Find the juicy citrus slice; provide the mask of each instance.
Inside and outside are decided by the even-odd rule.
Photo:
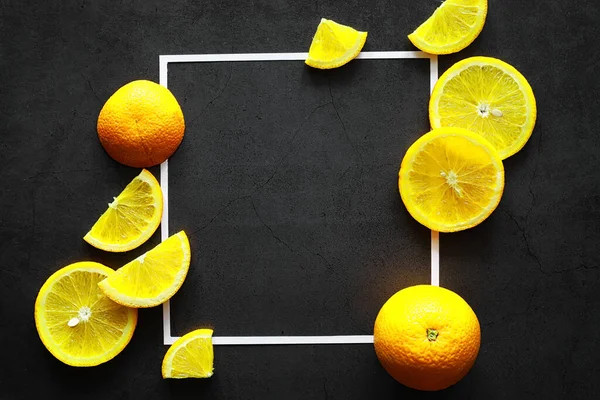
[[[374,329],[374,345],[377,356],[382,365],[391,376],[402,384],[415,389],[432,391],[444,389],[456,383],[466,375],[473,365],[479,352],[481,339],[479,322],[471,307],[457,294],[447,289],[428,285],[419,285],[406,288],[396,293],[383,305],[376,319]]]
[[[427,133],[415,142],[408,150],[402,162],[399,174],[399,188],[402,200],[410,214],[419,222],[434,231],[451,232],[467,229],[477,225],[486,219],[498,205],[504,188],[504,170],[502,162],[494,148],[480,136],[461,128],[440,128]]]
[[[173,378],[177,379],[188,378],[210,378],[213,374],[213,360],[214,358],[212,340],[213,329],[200,329],[191,332],[178,339],[168,350],[163,360],[162,367],[162,374],[163,378]]]
[[[461,127],[482,135],[496,148],[502,160],[521,150],[530,137],[534,128],[537,113],[535,97],[529,83],[515,68],[500,60],[487,57],[473,57],[458,62],[446,71],[437,82],[432,93],[429,106],[430,121],[433,128],[446,127]]]
[[[408,37],[411,42],[422,51],[432,54],[448,54],[460,51],[465,48],[477,38],[484,26],[488,7],[487,0],[446,0],[442,5],[438,7],[432,15],[412,33]]]
[[[367,32],[360,32],[348,26],[342,25],[330,20],[322,19],[318,27],[310,47],[305,63],[312,67],[322,69],[328,69],[340,67],[357,57],[366,42]]]
[[[144,169],[140,174],[131,181],[113,202],[109,203],[107,209],[84,237],[84,240],[94,247],[111,252],[123,252],[131,250],[141,245],[151,237],[158,227],[161,221],[163,206],[163,196],[159,183],[150,172]]]
[[[142,308],[151,307],[161,304],[170,299],[182,285],[188,272],[190,263],[190,247],[186,233],[182,231],[172,236],[149,251],[119,269],[109,277],[100,282],[99,286],[106,295],[114,301],[125,306]]]
[[[160,164],[174,153],[183,139],[185,128],[185,122],[181,108],[173,94],[166,87],[147,80],[138,80],[129,83],[117,90],[107,101],[100,112],[97,123],[98,136],[103,147],[112,158],[125,165],[138,168],[148,167]]]
[[[78,262],[63,268],[51,275],[40,290],[35,303],[34,319],[38,333],[45,347],[59,360],[71,366],[95,366],[110,360],[120,353],[126,346],[132,337],[137,323],[137,310],[125,307],[112,301],[97,287],[97,283],[115,273],[112,269],[96,262]]]

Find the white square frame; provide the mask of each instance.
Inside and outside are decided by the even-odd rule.
[[[307,53],[240,53],[238,54],[201,54],[179,55],[159,55],[159,82],[163,87],[168,87],[168,63],[228,62],[303,61],[307,58]],[[261,345],[340,344],[373,344],[373,335],[330,335],[328,336],[214,336],[213,345]],[[437,56],[418,51],[384,51],[380,52],[361,52],[356,59],[430,59],[430,93],[438,79],[438,61]],[[163,193],[163,213],[161,223],[161,242],[169,237],[168,159],[160,165],[160,182]],[[439,232],[431,231],[431,284],[439,287]],[[163,304],[163,338],[165,346],[173,344],[178,338],[171,335],[171,323],[170,300]]]

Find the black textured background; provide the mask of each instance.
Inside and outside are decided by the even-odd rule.
[[[316,71],[300,61],[169,65],[169,85],[182,104],[184,114],[189,116],[185,145],[169,160],[170,226],[172,233],[184,228],[190,238],[195,269],[172,304],[174,334],[182,335],[198,326],[213,326],[219,335],[304,335],[371,334],[374,317],[385,300],[401,287],[429,280],[430,235],[404,211],[395,182],[403,152],[428,127],[426,105],[429,95],[430,60],[360,60],[336,71]]]
[[[406,36],[437,7],[437,1],[277,1],[67,1],[63,2],[3,1],[0,5],[0,182],[0,398],[179,399],[383,399],[402,398],[503,399],[507,398],[590,399],[600,396],[599,338],[600,312],[598,241],[600,142],[597,131],[599,81],[597,75],[600,4],[592,0],[572,1],[491,0],[487,23],[480,37],[461,53],[440,58],[440,73],[457,60],[473,55],[496,56],[514,65],[529,79],[538,100],[538,123],[528,146],[505,162],[507,180],[504,197],[497,211],[481,227],[441,238],[441,283],[467,299],[482,323],[482,349],[472,372],[456,386],[439,393],[418,393],[396,383],[380,368],[371,346],[216,347],[216,375],[208,381],[169,382],[159,378],[163,354],[161,308],[142,310],[136,335],[125,351],[111,362],[91,369],[65,367],[48,353],[39,340],[33,323],[33,305],[38,289],[53,271],[71,262],[90,258],[115,268],[159,242],[158,233],[148,244],[126,255],[112,255],[91,249],[81,238],[114,195],[139,171],[113,162],[103,151],[94,133],[97,114],[104,101],[122,84],[140,78],[158,81],[158,54],[306,51],[320,17],[328,17],[369,32],[365,50],[412,50]],[[215,324],[216,334],[326,334],[369,332],[379,304],[395,290],[428,280],[428,232],[410,219],[395,193],[395,169],[408,145],[426,128],[427,69],[418,61],[356,61],[339,70],[323,73],[291,63],[269,64],[172,65],[169,84],[181,103],[189,123],[185,140],[171,161],[171,190],[183,193],[172,198],[171,229],[193,232],[194,272],[173,303],[173,328],[176,335],[200,325]]]

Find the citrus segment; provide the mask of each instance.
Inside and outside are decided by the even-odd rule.
[[[97,123],[97,132],[102,145],[110,156],[117,161],[128,166],[140,168],[153,166],[161,163],[171,156],[179,146],[183,138],[185,127],[184,117],[181,108],[172,93],[165,87],[147,80],[138,80],[129,83],[117,90],[107,101],[100,112]]]
[[[190,261],[190,251],[189,242],[186,233],[182,231],[172,236],[149,251],[119,269],[109,277],[100,282],[99,286],[106,295],[114,301],[125,306],[142,308],[151,307],[161,304],[170,299],[182,285],[189,269]]]
[[[64,363],[73,366],[94,366],[108,361],[120,353],[130,341],[137,323],[137,310],[124,307],[112,301],[97,287],[97,283],[114,273],[112,269],[96,262],[78,262],[63,268],[53,274],[43,285],[36,300],[34,317],[38,333],[44,345],[55,357]]]
[[[348,26],[342,25],[330,20],[322,19],[317,29],[309,50],[308,57],[305,62],[308,66],[321,69],[328,69],[340,67],[358,56],[366,41],[367,36],[367,32],[360,32]]]
[[[496,148],[503,160],[519,151],[526,144],[532,133],[537,115],[535,98],[529,83],[515,68],[500,60],[488,57],[473,57],[458,62],[446,71],[437,82],[432,93],[429,106],[430,121],[433,128],[446,127],[461,127],[472,131],[484,137]]]
[[[461,128],[440,128],[427,133],[415,142],[408,150],[402,162],[399,174],[399,188],[402,199],[408,211],[418,222],[435,231],[452,232],[470,228],[484,221],[498,205],[504,188],[504,170],[502,162],[494,148],[480,136]]]
[[[178,339],[168,350],[163,360],[162,369],[162,374],[163,378],[173,378],[177,379],[190,378],[207,378],[213,376],[213,361],[214,357],[212,341],[213,330],[209,329],[200,329],[189,333]]]
[[[377,356],[383,367],[394,379],[407,386],[415,389],[432,391],[444,389],[456,383],[466,375],[476,360],[480,346],[480,326],[477,317],[469,305],[457,294],[447,289],[428,285],[419,285],[406,288],[396,293],[383,305],[376,319],[374,329],[374,345]]]
[[[407,37],[415,46],[425,52],[432,54],[448,54],[460,51],[473,42],[480,33],[484,26],[488,8],[487,0],[447,0],[437,8],[431,16],[412,33]]]
[[[128,251],[139,246],[151,237],[158,227],[161,221],[163,206],[163,196],[159,183],[150,172],[144,169],[138,176],[134,178],[118,196],[112,202],[108,204],[108,208],[84,237],[84,240],[94,247],[107,251],[116,252]]]

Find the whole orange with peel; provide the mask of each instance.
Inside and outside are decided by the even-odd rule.
[[[100,112],[97,124],[98,136],[107,153],[115,160],[125,165],[138,168],[146,168],[162,163],[174,153],[180,144],[183,138],[185,127],[184,117],[181,108],[173,94],[166,88],[153,82],[145,80],[138,80],[129,83],[117,90],[107,101]]]
[[[374,346],[378,358],[384,368],[395,380],[413,389],[432,391],[444,389],[456,383],[466,375],[475,362],[480,346],[480,327],[477,317],[469,305],[457,294],[447,289],[428,285],[418,285],[403,289],[392,296],[382,307],[376,319],[374,330]]]

